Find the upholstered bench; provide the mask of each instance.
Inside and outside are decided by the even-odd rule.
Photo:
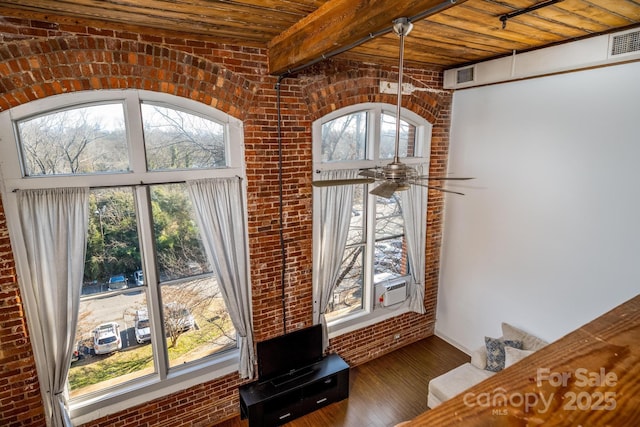
[[[428,386],[428,406],[432,408],[440,404],[446,400],[461,393],[472,386],[495,374],[496,373],[483,369],[479,369],[470,363],[466,363],[442,375],[431,380]]]
[[[446,400],[463,392],[474,385],[490,377],[503,368],[507,367],[546,345],[546,342],[524,331],[514,327],[506,323],[502,323],[503,336],[497,339],[485,338],[486,345],[478,349],[471,354],[471,363],[466,363],[431,380],[428,386],[428,407],[433,408]],[[488,357],[487,348],[492,349],[497,342],[502,344],[501,352],[492,353],[489,357],[489,363],[487,363]]]

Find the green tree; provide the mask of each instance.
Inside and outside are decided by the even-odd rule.
[[[152,206],[154,222],[154,230],[156,238],[156,250],[158,258],[158,266],[161,276],[169,279],[188,276],[193,274],[193,265],[202,266],[206,264],[199,233],[195,222],[191,215],[190,200],[183,184],[155,186],[152,189]]]
[[[130,188],[97,189],[91,192],[89,205],[90,210],[88,240],[85,273],[85,280],[107,280],[109,276],[122,273],[126,274],[137,270],[141,263],[133,194]]]

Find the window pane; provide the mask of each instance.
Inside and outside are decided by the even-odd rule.
[[[194,361],[223,350],[236,347],[235,331],[225,305],[216,279],[207,263],[198,228],[194,218],[193,208],[184,184],[173,184],[152,186],[151,193],[154,229],[158,268],[161,282],[161,296],[163,303],[164,324],[171,367]]]
[[[160,281],[163,282],[180,279],[211,272],[194,216],[193,208],[184,184],[168,184],[151,186],[151,195],[157,262]]]
[[[138,236],[137,223],[133,193],[131,187],[106,189],[92,190],[89,200],[90,215],[87,242],[87,252],[85,262],[85,281],[103,286],[99,291],[105,291],[109,288],[118,289],[122,287],[123,278],[130,285],[135,284],[134,273],[141,269],[141,259]]]
[[[367,112],[359,112],[337,118],[322,125],[322,142],[321,146],[322,162],[357,160],[365,159],[366,154],[365,149],[366,146]]]
[[[388,199],[380,197],[376,197],[376,223],[374,257],[374,281],[378,282],[392,277],[396,277],[407,273],[407,265],[406,248],[404,242],[404,223],[398,197],[395,193],[392,198]]]
[[[185,363],[198,360],[215,353],[236,347],[236,333],[221,295],[216,278],[211,273],[198,277],[162,285],[161,289],[163,304],[164,324],[168,350],[170,367],[180,366]]]
[[[118,103],[87,106],[79,108],[60,111],[18,122],[17,126],[21,148],[23,167],[25,176],[37,176],[75,174],[87,174],[103,172],[121,172],[129,170],[129,166],[123,104]]]
[[[351,220],[346,248],[343,257],[338,281],[334,289],[332,299],[325,314],[327,319],[330,320],[363,309],[364,262],[365,244],[366,239],[365,232],[365,220],[366,214],[364,202],[365,185],[356,185],[354,189],[354,197]]]
[[[182,111],[152,104],[144,103],[141,105],[147,160],[147,166],[149,170],[195,169],[223,167],[227,166],[225,147],[225,128],[222,124],[209,119]]]
[[[398,195],[396,192],[391,198],[376,197],[376,241],[404,234],[404,222]]]
[[[346,248],[341,266],[341,273],[337,284],[334,289],[332,298],[325,314],[327,321],[361,310],[363,306],[364,262],[364,245],[357,245]]]
[[[155,372],[154,362],[148,327],[145,329],[142,324],[137,323],[139,313],[146,313],[147,308],[146,288],[117,292],[107,292],[90,298],[87,294],[92,288],[83,289],[83,296],[80,303],[78,327],[76,335],[77,355],[72,362],[68,376],[69,389],[71,398],[88,393],[102,390]],[[140,336],[140,343],[136,338]]]
[[[381,129],[380,158],[385,159],[389,159],[393,158],[395,152],[396,116],[384,113],[382,114]],[[400,132],[399,157],[403,158],[415,156],[416,127],[401,119]]]
[[[99,390],[155,372],[148,325],[144,325],[147,309],[147,289],[144,285],[140,273],[140,255],[133,194],[130,188],[92,190],[89,200],[90,209],[85,270],[79,313],[78,329],[76,334],[77,356],[72,363],[68,377],[70,393],[72,397]]]
[[[352,212],[352,214],[346,246],[356,244],[363,243],[366,241],[365,230],[366,206],[364,203],[366,199],[363,197],[365,193],[365,185],[354,185],[354,190]]]
[[[384,280],[405,275],[407,274],[407,260],[404,242],[404,236],[400,236],[395,238],[375,242],[374,257],[375,257],[374,270],[374,282],[378,283]]]

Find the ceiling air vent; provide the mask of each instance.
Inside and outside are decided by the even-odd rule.
[[[640,52],[640,30],[638,29],[616,34],[610,36],[610,57]]]
[[[456,73],[456,80],[457,84],[472,82],[474,81],[474,73],[475,67],[471,66],[473,67],[461,68],[463,69],[458,69]]]

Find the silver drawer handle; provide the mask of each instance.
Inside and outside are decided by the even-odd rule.
[[[327,398],[323,398],[319,400],[315,403],[319,404],[324,402],[328,399]]]
[[[280,420],[281,418],[281,420],[286,418],[292,415],[290,414],[292,413],[289,413],[285,414],[279,417]]]

